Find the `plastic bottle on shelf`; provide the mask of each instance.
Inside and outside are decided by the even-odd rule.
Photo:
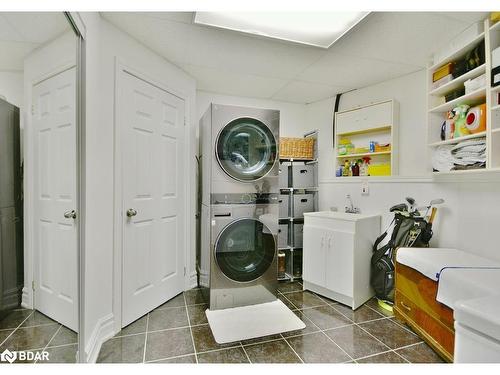
[[[350,166],[349,161],[347,160],[345,160],[344,165],[342,172],[342,176],[344,177],[349,176]]]
[[[371,158],[369,157],[364,157],[363,156],[362,161],[360,168],[360,176],[368,176],[368,171],[369,165]]]
[[[352,172],[352,176],[359,176],[360,174],[360,168],[358,162],[359,161],[354,161],[351,168]]]

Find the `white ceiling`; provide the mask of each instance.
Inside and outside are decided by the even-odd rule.
[[[69,30],[69,24],[62,12],[0,12],[0,71],[22,71],[25,57],[35,49]]]
[[[134,13],[112,12],[101,14],[109,21],[170,61],[181,67],[196,79],[198,89],[225,94],[265,98],[300,103],[307,103],[330,97],[336,94],[401,76],[424,68],[433,52],[471,24],[486,17],[486,13],[373,12],[338,41],[329,50],[247,35],[242,33],[192,24],[193,12],[148,12]]]

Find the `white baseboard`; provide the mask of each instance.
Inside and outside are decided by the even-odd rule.
[[[33,303],[32,305],[33,298],[32,300],[32,295],[27,287],[23,287],[22,292],[22,299],[21,306],[24,308],[29,309],[33,309]]]
[[[197,287],[197,272],[195,271],[190,274],[189,289]]]
[[[209,273],[202,270],[200,274],[200,285],[204,287],[209,287]]]
[[[91,335],[88,343],[85,348],[86,360],[87,363],[96,363],[101,347],[103,343],[114,335],[114,314],[110,314],[99,319]]]

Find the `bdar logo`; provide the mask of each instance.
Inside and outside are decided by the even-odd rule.
[[[16,359],[17,357],[17,352],[11,352],[11,351],[7,349],[2,353],[0,355],[0,361],[5,362],[13,363]]]

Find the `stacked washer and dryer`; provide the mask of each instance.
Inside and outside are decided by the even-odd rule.
[[[276,301],[277,277],[277,254],[279,174],[279,111],[273,110],[211,104],[200,121],[202,201],[201,208],[201,247],[199,263],[200,280],[205,289],[210,311]]]

